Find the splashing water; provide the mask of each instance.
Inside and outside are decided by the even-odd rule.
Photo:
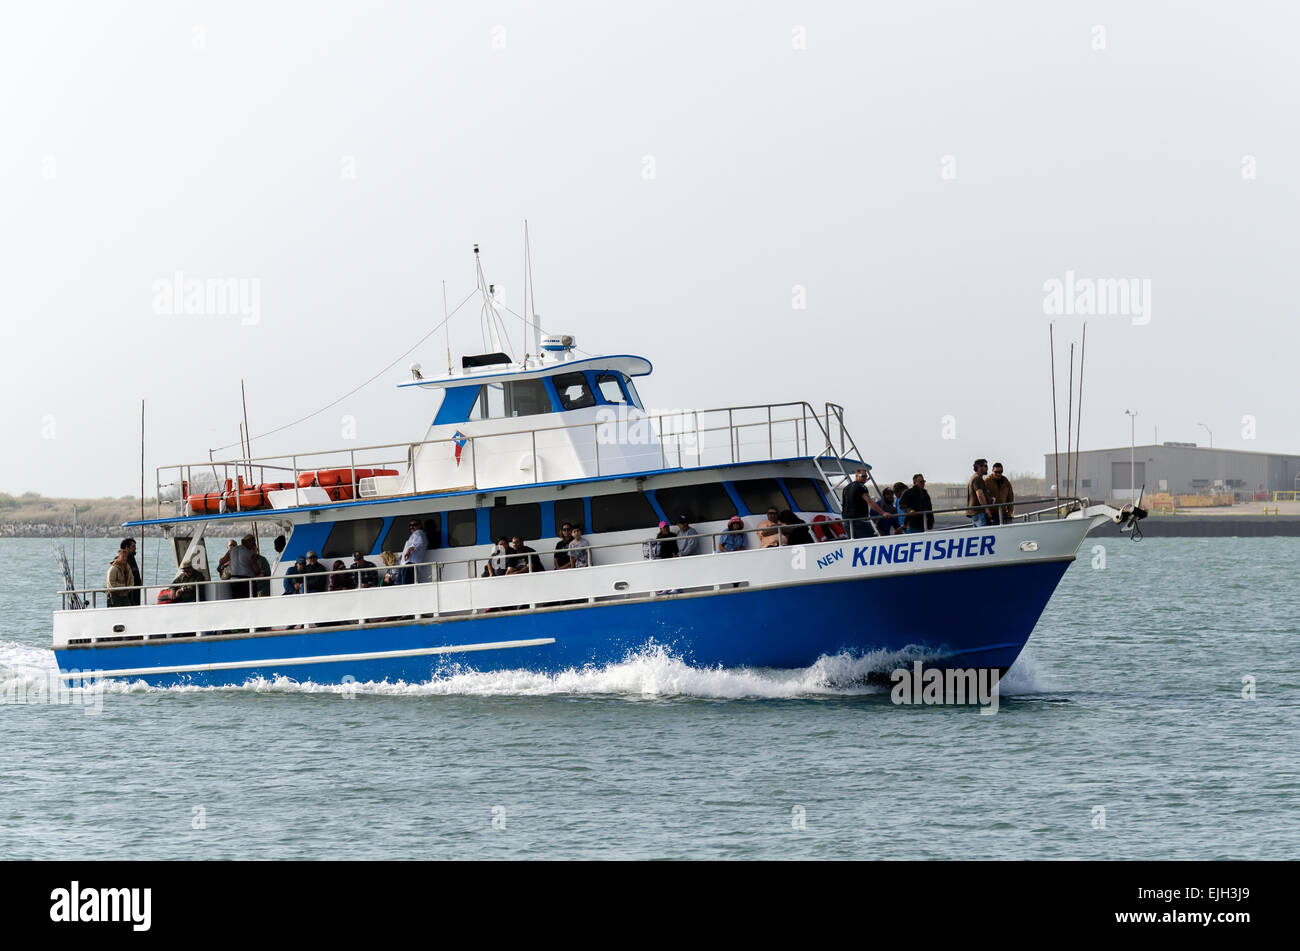
[[[234,691],[265,693],[327,693],[387,696],[501,696],[542,697],[606,696],[633,700],[687,698],[726,700],[833,698],[885,694],[889,692],[888,671],[924,658],[915,652],[878,651],[859,656],[845,653],[821,657],[809,667],[798,669],[697,667],[689,664],[653,639],[618,662],[548,673],[520,669],[484,672],[467,665],[452,665],[432,680],[423,683],[381,682],[322,684],[285,678],[251,678],[239,687],[149,686],[142,681],[111,681],[103,686],[107,693]],[[54,652],[0,641],[0,689],[14,682],[45,681],[56,672]],[[1007,695],[1042,690],[1030,661],[1023,667],[1019,661],[1003,682]]]

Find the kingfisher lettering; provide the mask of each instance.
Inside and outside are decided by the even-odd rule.
[[[854,547],[851,565],[855,567],[867,567],[886,564],[901,564],[977,558],[995,553],[996,535],[971,535],[950,538],[912,539],[883,544]],[[840,549],[818,560],[819,568],[825,567],[841,557],[844,550]]]

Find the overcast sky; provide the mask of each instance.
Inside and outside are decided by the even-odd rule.
[[[707,407],[801,399],[839,402],[878,478],[964,479],[976,455],[1040,473],[1052,443],[1048,352],[1049,282],[1135,279],[1127,312],[1090,318],[1082,446],[1128,445],[1134,408],[1139,442],[1186,440],[1244,449],[1299,452],[1295,267],[1299,255],[1296,14],[1287,4],[969,3],[83,3],[7,4],[0,25],[0,309],[5,347],[0,491],[95,496],[134,493],[139,485],[139,400],[147,400],[150,486],[154,464],[197,460],[237,437],[242,376],[254,435],[325,405],[383,368],[442,319],[442,280],[454,305],[474,289],[472,244],[482,245],[485,269],[519,310],[523,219],[530,221],[538,309],[548,330],[573,333],[585,351],[644,354],[657,368],[639,389],[651,407]],[[354,416],[358,446],[422,438],[428,396],[394,389],[414,359],[430,370],[446,363],[441,332],[378,381],[312,421],[254,443],[255,454],[343,446],[341,417]],[[189,279],[236,279],[259,293],[257,316],[167,313],[154,287],[179,272]],[[480,350],[476,304],[452,321],[455,352]],[[1058,342],[1078,337],[1081,316],[1058,317]]]

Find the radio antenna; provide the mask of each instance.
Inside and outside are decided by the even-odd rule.
[[[1069,380],[1067,402],[1067,438],[1066,442],[1067,452],[1067,467],[1065,479],[1066,491],[1067,496],[1071,495],[1072,477],[1070,448],[1072,443],[1073,397],[1074,345],[1072,341],[1069,352]]]
[[[1077,423],[1075,429],[1075,454],[1074,471],[1077,480],[1081,481],[1080,457],[1082,406],[1083,376],[1084,359],[1086,352],[1086,320],[1083,324],[1079,370],[1079,401],[1077,413]]]
[[[1058,517],[1059,515],[1060,491],[1059,454],[1057,415],[1058,406],[1055,385],[1055,359],[1054,336],[1054,322],[1049,322],[1049,338],[1051,362],[1051,383],[1052,391],[1054,451],[1053,456],[1055,476],[1054,488]]]

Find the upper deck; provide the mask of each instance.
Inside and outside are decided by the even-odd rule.
[[[862,458],[844,426],[842,407],[828,402],[821,412],[802,401],[648,414],[631,405],[596,404],[582,408],[590,418],[565,424],[563,414],[530,415],[526,427],[518,417],[464,421],[450,435],[414,442],[168,465],[156,468],[157,518],[168,522],[223,513],[307,510],[334,503],[544,485],[644,475],[675,470],[810,458],[832,488],[846,476],[845,457]]]

